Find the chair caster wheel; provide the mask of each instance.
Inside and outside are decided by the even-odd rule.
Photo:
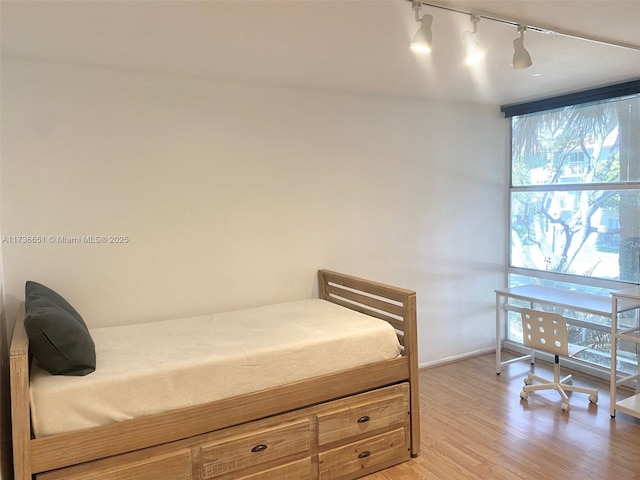
[[[589,397],[589,399],[590,403],[597,404],[598,399],[598,395],[594,394],[591,394]]]
[[[562,403],[561,408],[563,412],[567,413],[570,409],[570,407],[568,403]]]
[[[528,400],[529,393],[525,391],[521,391],[520,394],[520,398],[526,401],[527,400]]]

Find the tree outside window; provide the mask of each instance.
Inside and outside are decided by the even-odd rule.
[[[640,96],[625,98],[512,117],[511,262],[511,266],[583,276],[603,278],[638,283],[640,274]]]

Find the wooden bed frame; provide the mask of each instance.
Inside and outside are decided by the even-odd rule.
[[[145,452],[156,452],[168,461],[157,463],[163,470],[163,478],[202,480],[210,477],[201,472],[202,468],[191,467],[192,475],[171,474],[171,461],[182,461],[182,457],[172,457],[171,452],[193,447],[195,441],[210,441],[241,426],[245,433],[255,432],[252,421],[258,429],[271,425],[269,418],[292,419],[298,412],[321,417],[328,411],[353,409],[357,398],[386,398],[388,388],[396,388],[402,385],[407,394],[408,411],[404,412],[406,439],[402,461],[418,454],[420,442],[416,314],[416,299],[415,292],[321,269],[318,273],[320,298],[387,321],[395,328],[402,347],[402,355],[397,358],[231,398],[85,430],[40,438],[33,438],[30,421],[29,390],[29,342],[23,326],[24,304],[19,311],[10,349],[10,370],[14,475],[15,480],[68,478],[141,479],[140,461],[147,456]],[[337,474],[328,470],[319,475],[317,466],[323,462],[319,447],[312,443],[306,460],[314,467],[307,478],[314,479],[354,478],[399,462],[395,460],[386,460],[375,467],[357,466],[358,474]],[[274,474],[241,473],[243,479],[299,479],[299,474],[287,473],[293,466],[273,470]],[[105,475],[91,475],[97,466],[104,466]],[[351,439],[364,441],[364,434],[351,432]],[[138,465],[130,474],[119,465]],[[205,455],[205,448],[192,452],[190,457]],[[360,452],[359,457],[363,463],[371,451]],[[312,434],[317,436],[318,427],[310,421]],[[233,473],[225,473],[220,479],[237,478]],[[284,460],[302,462],[296,457],[291,455]],[[332,440],[329,446],[339,446],[340,442]]]

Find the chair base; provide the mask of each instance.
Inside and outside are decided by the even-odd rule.
[[[569,402],[569,398],[566,392],[576,392],[588,394],[590,403],[596,404],[598,400],[598,389],[576,386],[572,384],[572,376],[568,375],[560,380],[560,370],[559,363],[554,363],[554,379],[552,380],[541,377],[532,373],[528,374],[524,381],[525,385],[520,394],[521,399],[528,400],[529,392],[543,390],[556,390],[562,399],[561,407],[563,412],[568,412],[570,407]],[[539,384],[533,385],[533,381],[539,382]]]

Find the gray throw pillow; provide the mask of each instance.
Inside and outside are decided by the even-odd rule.
[[[81,376],[86,375],[94,371],[96,367],[95,345],[84,321],[78,312],[59,294],[47,287],[36,282],[28,281],[25,286],[25,299],[26,317],[24,321],[25,329],[30,341],[30,350],[42,368],[55,375],[66,375]]]

